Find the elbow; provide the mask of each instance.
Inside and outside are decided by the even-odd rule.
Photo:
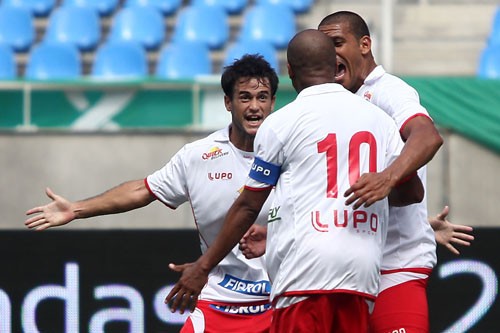
[[[425,193],[425,189],[424,191],[423,185],[419,190],[415,191],[415,192],[412,199],[414,201],[411,203],[421,203],[424,199]]]
[[[429,150],[433,152],[432,156],[434,156],[441,147],[443,145],[444,141],[443,137],[441,136],[437,130],[436,130],[434,135],[432,135],[430,140],[429,141]]]

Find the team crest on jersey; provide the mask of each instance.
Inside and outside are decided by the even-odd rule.
[[[364,99],[368,101],[371,101],[372,95],[373,94],[369,91],[366,91],[364,94]]]
[[[225,152],[220,148],[216,146],[212,148],[209,151],[202,154],[202,159],[205,160],[213,160],[220,157],[225,156],[229,154],[229,152]]]

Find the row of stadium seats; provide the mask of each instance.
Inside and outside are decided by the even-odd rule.
[[[483,50],[480,57],[478,71],[478,76],[484,78],[489,78],[500,79],[500,4],[496,10],[493,19],[492,27],[491,29],[486,47]]]
[[[112,41],[102,44],[97,51],[92,65],[91,76],[97,79],[118,79],[143,78],[148,76],[148,60],[146,50],[136,41]],[[157,79],[184,79],[213,74],[209,47],[203,43],[195,41],[181,41],[168,44],[160,51],[154,74]],[[82,61],[77,47],[68,43],[58,43],[42,42],[31,51],[25,75],[25,79],[41,80],[77,79],[82,77]],[[265,41],[245,41],[236,43],[229,47],[224,62],[224,66],[229,64],[246,53],[260,53],[268,60],[273,68],[278,69],[278,58],[272,45]],[[0,79],[16,79],[16,68],[14,55],[11,49],[4,45],[0,45]]]
[[[82,52],[95,52],[96,59],[104,45],[118,44],[124,42],[134,42],[140,44],[146,52],[159,52],[168,54],[173,49],[178,49],[180,44],[184,48],[192,42],[208,47],[209,51],[221,50],[225,51],[225,59],[230,58],[236,53],[245,53],[258,52],[263,54],[269,62],[279,70],[277,51],[284,49],[296,30],[296,12],[306,10],[312,5],[312,0],[274,0],[277,3],[267,3],[273,0],[257,0],[241,14],[241,24],[237,40],[230,40],[229,16],[237,9],[236,2],[247,2],[242,0],[193,0],[191,5],[187,5],[177,12],[172,35],[168,43],[166,36],[167,26],[162,11],[151,5],[139,5],[140,0],[124,0],[130,4],[117,9],[113,15],[109,33],[103,34],[101,15],[97,9],[89,6],[80,6],[75,3],[92,0],[66,0],[63,4],[51,12],[47,19],[47,26],[39,45],[35,45],[35,31],[32,14],[26,8],[7,5],[3,2],[0,8],[0,44],[5,44],[16,53],[29,53],[28,66],[37,61],[31,59],[35,54],[46,52],[35,50],[55,49],[54,44],[71,44],[77,48],[80,56]],[[197,68],[205,68],[206,58],[200,55],[202,66],[193,66]],[[10,74],[0,72],[0,77],[9,78]],[[197,74],[207,74],[205,70]],[[10,56],[4,52],[4,58]],[[163,72],[156,68],[156,73]],[[225,8],[223,4],[233,7]],[[208,66],[211,72],[210,59]],[[4,60],[5,65],[10,62]]]
[[[3,0],[1,4],[5,6],[15,7],[27,9],[31,13],[39,17],[47,17],[56,6],[56,0]],[[113,13],[119,7],[121,0],[62,0],[65,7],[67,5],[80,7],[91,8],[97,10],[100,16],[107,16]],[[123,0],[124,6],[148,6],[157,8],[164,16],[168,16],[172,15],[183,6],[183,0]],[[222,6],[228,13],[232,15],[241,13],[250,3],[250,0],[190,0],[188,4],[193,5]],[[254,0],[254,4],[283,4],[292,8],[295,13],[303,13],[309,10],[312,5],[313,0]]]

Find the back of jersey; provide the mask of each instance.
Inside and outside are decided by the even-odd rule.
[[[281,173],[276,188],[275,199],[270,215],[268,237],[267,264],[273,285],[272,297],[279,295],[300,295],[328,290],[356,292],[371,297],[377,294],[381,249],[386,236],[388,208],[386,200],[378,202],[368,208],[362,207],[354,211],[351,206],[346,206],[343,194],[363,173],[381,171],[398,156],[403,145],[392,119],[378,108],[347,91],[337,84],[324,84],[304,89],[294,102],[270,116],[263,124],[256,138],[256,156],[264,161],[281,166]]]

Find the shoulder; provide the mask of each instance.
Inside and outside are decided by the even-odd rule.
[[[186,144],[179,150],[178,155],[181,155],[187,158],[193,155],[198,155],[215,151],[227,146],[229,141],[228,130],[227,128],[218,130],[204,137],[194,141]]]
[[[396,97],[401,94],[408,95],[412,95],[419,96],[416,90],[402,79],[401,78],[389,73],[385,73],[378,81],[374,83],[374,86],[380,88],[380,92],[378,93],[384,94],[390,96]]]

